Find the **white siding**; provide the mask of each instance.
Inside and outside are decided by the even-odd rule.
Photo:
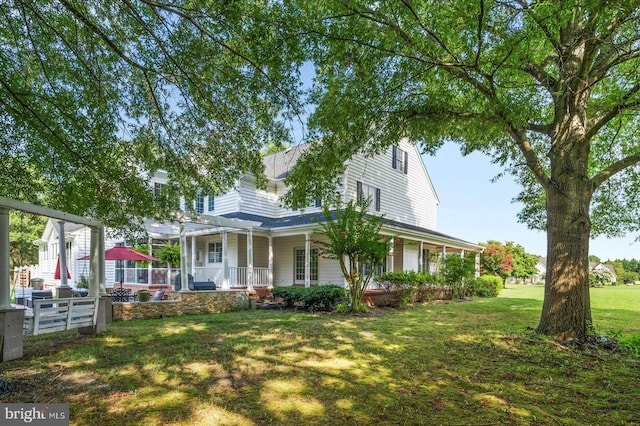
[[[298,235],[296,236],[273,238],[274,251],[276,259],[273,272],[274,280],[273,282],[274,286],[289,286],[293,284],[294,280],[294,250],[297,248],[305,248],[305,235]],[[319,259],[318,274],[318,284],[329,284],[344,285],[344,280],[337,260]]]
[[[268,185],[268,190],[260,190],[256,188],[251,179],[241,179],[239,188],[240,211],[247,213],[270,217],[277,217],[280,202],[276,193],[276,186],[272,183]]]
[[[300,210],[292,210],[282,206],[281,197],[287,192],[282,182],[271,182],[266,191],[257,189],[253,183],[252,178],[244,178],[239,186],[240,211],[246,213],[253,214],[275,218],[278,218],[302,214]],[[304,209],[304,213],[311,213],[323,210],[314,206],[311,206]]]
[[[408,153],[408,173],[392,168],[392,147],[388,148],[384,153],[373,157],[358,156],[350,161],[347,172],[347,199],[354,199],[356,195],[356,181],[381,189],[380,211],[387,219],[394,220],[407,224],[419,226],[430,229],[436,229],[436,217],[438,200],[421,158],[415,146],[407,141],[402,141],[398,146]]]
[[[209,213],[207,204],[205,204],[205,212],[208,214],[221,215],[236,212],[238,211],[239,197],[238,191],[234,189],[224,194],[219,196],[215,196],[214,201],[214,211]]]

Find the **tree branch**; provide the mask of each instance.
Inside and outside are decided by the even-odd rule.
[[[125,54],[123,50],[118,47],[99,27],[93,23],[77,9],[70,4],[67,0],[59,0],[61,4],[79,20],[104,41],[114,53],[124,60],[129,65],[144,72],[149,72],[153,70],[138,63]]]
[[[627,103],[630,99],[640,91],[640,83],[638,83],[630,89],[622,98],[622,102],[615,106],[606,114],[600,117],[595,117],[588,130],[585,136],[586,140],[589,140],[595,136],[599,130],[621,113],[622,111],[640,106],[640,100],[637,100]]]
[[[637,152],[618,161],[610,165],[598,173],[590,179],[592,186],[592,190],[594,191],[602,184],[614,175],[618,173],[626,168],[631,166],[640,162],[640,152]]]

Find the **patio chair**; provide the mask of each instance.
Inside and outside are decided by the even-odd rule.
[[[121,288],[116,288],[111,292],[112,302],[127,302],[129,301],[131,296],[130,291],[129,289]]]

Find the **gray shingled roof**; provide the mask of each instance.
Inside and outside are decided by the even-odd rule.
[[[308,149],[309,144],[302,144],[264,157],[263,162],[265,165],[265,174],[268,179],[273,180],[281,180],[285,178],[296,163],[301,155]]]
[[[240,212],[235,212],[221,216],[232,218],[261,222],[261,228],[270,229],[279,229],[287,227],[310,225],[325,222],[323,212],[318,212],[306,214],[289,216],[281,218],[273,218]],[[466,244],[476,244],[455,237],[422,227],[406,224],[396,221],[382,218],[384,225],[395,227],[409,231],[418,232],[427,235],[439,238],[444,238]],[[335,218],[335,212],[332,212],[332,213]]]

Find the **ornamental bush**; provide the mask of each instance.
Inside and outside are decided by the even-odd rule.
[[[504,286],[502,278],[498,276],[490,275],[483,275],[473,280],[469,281],[468,290],[471,296],[486,297],[497,297]]]
[[[322,310],[332,311],[336,305],[347,300],[347,293],[345,288],[335,285],[323,285],[309,288],[304,288],[301,294],[301,301],[307,310],[311,312]]]
[[[275,287],[271,290],[274,297],[282,298],[285,305],[285,307],[293,307],[296,302],[301,301],[302,297],[302,292],[306,289],[302,287],[289,286],[291,287]]]
[[[434,299],[437,291],[435,285],[438,281],[438,277],[427,272],[403,271],[398,272],[390,272],[379,275],[376,280],[385,292],[387,299],[387,303],[394,306],[404,306],[409,303],[414,302],[430,301]]]
[[[303,304],[306,309],[311,312],[322,310],[332,310],[340,303],[345,302],[347,298],[347,294],[345,289],[336,285],[323,285],[308,288],[291,286],[292,287],[274,287],[272,290],[272,296],[282,298],[286,307],[292,307],[297,303]]]

